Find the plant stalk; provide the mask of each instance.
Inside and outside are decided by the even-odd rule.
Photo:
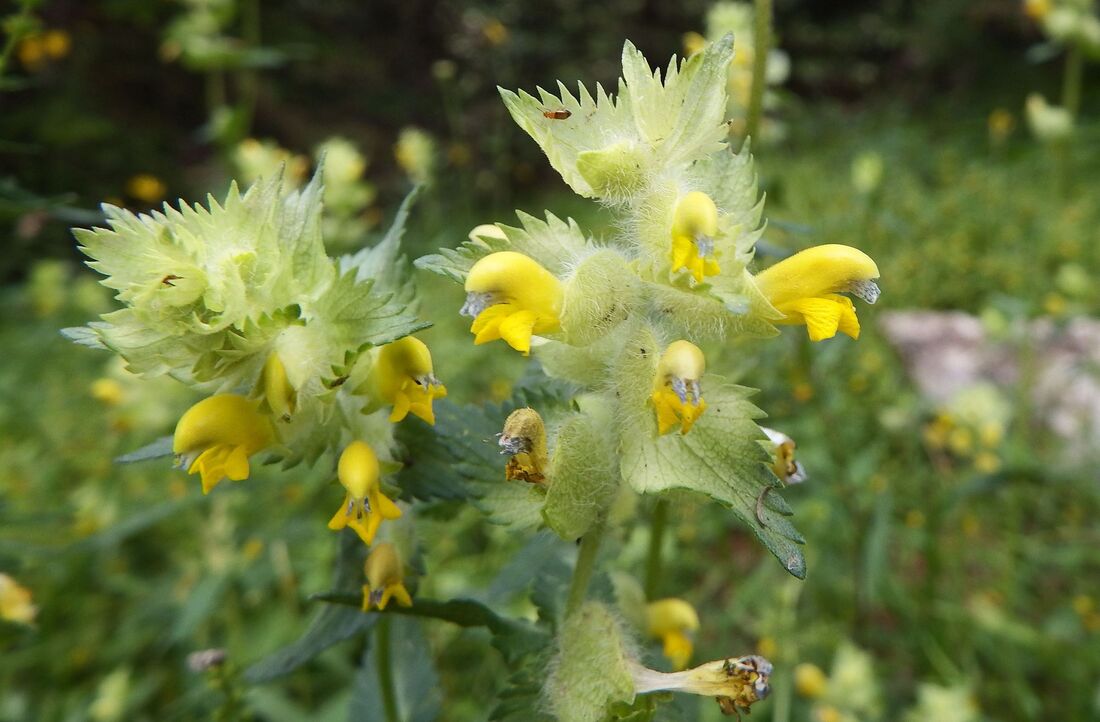
[[[668,502],[664,499],[659,499],[654,507],[651,522],[650,537],[646,568],[644,588],[647,600],[652,600],[656,597],[659,580],[661,575],[663,538],[667,524],[668,510]]]
[[[392,667],[391,642],[391,619],[383,613],[376,625],[375,635],[376,655],[376,662],[378,673],[378,681],[383,705],[384,715],[387,722],[400,722],[395,684]]]
[[[1066,62],[1063,79],[1062,104],[1075,121],[1079,113],[1082,94],[1084,62],[1084,57],[1079,45],[1070,45],[1067,51]]]
[[[746,119],[745,138],[756,139],[763,112],[763,102],[766,85],[767,62],[772,43],[772,0],[755,0],[754,23],[754,52],[749,106]]]
[[[566,619],[570,616],[581,606],[585,599],[590,580],[595,570],[595,564],[599,548],[605,529],[605,520],[600,520],[582,538],[575,568],[573,574],[568,595],[565,613]]]

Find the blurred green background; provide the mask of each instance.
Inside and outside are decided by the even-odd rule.
[[[550,87],[556,79],[613,86],[623,39],[631,38],[654,64],[683,51],[684,33],[704,31],[709,1],[499,2],[236,0],[61,0],[0,5],[9,44],[0,92],[0,571],[30,591],[38,614],[31,625],[0,621],[0,720],[203,720],[221,707],[224,688],[243,696],[242,714],[265,720],[368,719],[359,638],[333,646],[282,677],[212,680],[187,668],[187,654],[210,647],[226,649],[234,674],[299,638],[318,607],[306,597],[328,589],[336,544],[324,525],[331,507],[330,469],[267,470],[209,496],[164,460],[118,467],[111,459],[165,434],[194,399],[171,381],[139,382],[111,358],[67,343],[57,332],[112,308],[109,295],[82,262],[67,228],[97,223],[101,201],[143,211],[175,197],[198,201],[284,162],[302,178],[323,144],[345,174],[325,229],[333,244],[352,249],[383,227],[413,182],[426,182],[405,241],[410,257],[459,243],[476,223],[514,220],[513,209],[572,216],[597,235],[608,232],[606,215],[571,194],[505,112],[494,88]],[[1056,101],[1062,92],[1064,51],[1048,43],[1015,0],[775,1],[776,32],[792,68],[767,113],[782,133],[754,148],[769,220],[761,260],[817,243],[856,245],[878,260],[885,294],[862,315],[863,338],[811,345],[800,331],[708,351],[713,366],[756,388],[770,425],[792,435],[811,479],[786,493],[809,545],[807,582],[790,579],[726,511],[684,499],[674,503],[660,595],[688,598],[702,617],[696,661],[757,650],[776,662],[775,687],[799,690],[755,707],[753,717],[804,720],[1087,720],[1100,718],[1100,486],[1094,428],[1079,424],[1077,439],[1053,433],[1035,375],[1057,336],[1094,323],[1100,306],[1100,107],[1096,66],[1086,66],[1084,101],[1071,139],[1043,144],[1028,134],[1023,102],[1034,91]],[[521,614],[509,560],[524,544],[456,503],[436,502],[421,510],[418,529],[426,551],[419,593],[435,598],[476,596]],[[1016,374],[979,373],[975,387],[947,401],[923,393],[906,371],[920,360],[890,340],[882,319],[906,309],[967,312],[985,333],[981,346],[1015,360]],[[420,273],[437,372],[458,402],[502,401],[526,369],[522,359],[495,345],[474,349],[458,313],[460,290]],[[484,720],[510,671],[480,632],[424,623],[415,672],[444,699],[442,720]],[[642,499],[620,537],[612,567],[639,574],[646,556],[650,502]],[[1073,379],[1095,377],[1100,362],[1087,346],[1073,356]],[[713,703],[683,702],[683,719],[714,719]],[[945,334],[931,333],[932,355],[962,352]],[[814,664],[826,674],[816,687],[799,664]]]

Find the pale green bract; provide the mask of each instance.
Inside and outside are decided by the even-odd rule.
[[[65,330],[66,336],[81,344],[113,350],[125,359],[130,370],[144,376],[168,374],[206,393],[231,392],[260,395],[260,373],[268,357],[277,354],[296,393],[297,407],[291,418],[278,420],[278,432],[284,448],[275,452],[289,463],[312,458],[355,437],[374,438],[377,452],[393,449],[392,432],[383,412],[380,422],[359,412],[371,402],[354,392],[371,367],[370,349],[394,341],[429,325],[418,321],[415,290],[400,244],[414,192],[405,201],[388,233],[378,244],[336,259],[327,256],[322,237],[322,167],[302,190],[291,190],[279,176],[260,180],[242,194],[234,182],[223,204],[209,197],[208,207],[185,205],[141,215],[105,205],[109,228],[78,229],[74,232],[92,268],[107,276],[103,283],[114,290],[123,307],[82,328]]]
[[[723,149],[726,136],[724,84],[733,46],[732,36],[727,36],[701,53],[679,63],[674,56],[664,74],[652,68],[631,42],[626,43],[622,55],[623,75],[615,98],[597,84],[595,97],[581,84],[575,97],[562,83],[558,84],[559,96],[538,88],[539,99],[525,92],[499,91],[515,122],[537,142],[566,183],[579,195],[615,203],[627,203],[656,176]],[[545,111],[569,110],[570,116],[562,121],[544,116]]]

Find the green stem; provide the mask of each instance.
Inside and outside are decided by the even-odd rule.
[[[240,107],[243,117],[240,130],[242,138],[250,135],[259,93],[259,73],[255,67],[241,69],[238,81],[241,91]],[[261,42],[261,17],[259,0],[245,0],[242,4],[242,36],[246,44],[252,49],[258,49]]]
[[[376,662],[378,673],[378,679],[382,700],[385,718],[387,722],[400,722],[396,691],[391,662],[391,621],[388,615],[383,614],[377,623],[375,632]]]
[[[568,596],[565,613],[566,619],[570,616],[581,606],[585,599],[589,583],[595,569],[595,563],[600,543],[605,530],[604,520],[599,520],[582,539],[575,568],[573,574]]]
[[[660,498],[654,507],[651,522],[650,537],[646,568],[645,583],[645,593],[648,600],[653,600],[656,595],[661,572],[663,539],[667,523],[668,509],[668,501]]]
[[[754,25],[754,51],[750,97],[746,121],[746,138],[756,138],[763,111],[763,102],[766,85],[766,76],[768,57],[772,42],[771,32],[772,26],[772,0],[755,0]]]
[[[1075,120],[1079,112],[1082,93],[1084,61],[1084,56],[1079,46],[1071,45],[1068,49],[1066,57],[1066,63],[1063,80],[1062,105]]]
[[[19,42],[28,34],[24,31],[30,26],[29,19],[33,8],[36,3],[32,0],[23,0],[19,11],[6,19],[6,25],[12,30],[6,39],[0,54],[0,78],[2,78],[12,55]]]

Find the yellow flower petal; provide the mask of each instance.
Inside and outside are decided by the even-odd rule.
[[[530,353],[530,343],[533,329],[537,320],[536,314],[531,311],[521,311],[510,315],[502,321],[499,327],[500,337],[504,340],[514,349],[526,355]]]

